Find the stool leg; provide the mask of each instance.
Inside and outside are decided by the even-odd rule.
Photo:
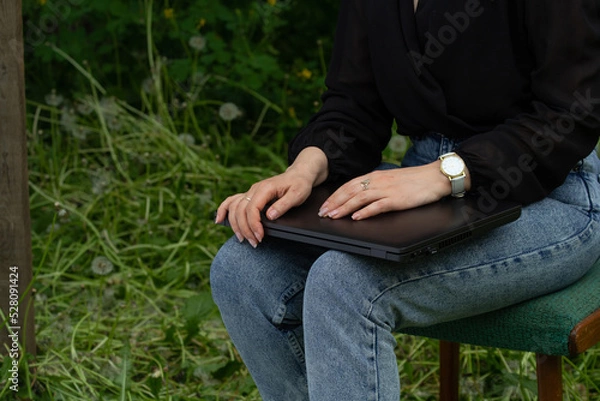
[[[458,401],[459,397],[459,368],[460,370],[459,358],[460,344],[452,342],[441,340],[440,345],[440,401]]]
[[[540,354],[536,354],[537,366],[538,394],[539,401],[562,401],[563,392],[562,381],[562,356],[552,356]]]

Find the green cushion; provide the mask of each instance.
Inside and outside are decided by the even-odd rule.
[[[461,343],[533,352],[549,355],[562,355],[569,356],[568,341],[572,329],[581,321],[600,307],[600,260],[581,280],[562,290],[507,308],[481,315],[428,327],[402,329],[402,333],[411,334]]]

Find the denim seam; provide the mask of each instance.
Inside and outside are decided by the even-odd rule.
[[[377,341],[378,343],[377,334],[377,328],[375,323],[367,319],[367,323],[371,332],[371,340],[372,340],[370,345],[371,349],[372,363],[370,367],[371,371],[369,376],[371,376],[373,380],[372,386],[373,390],[373,401],[379,400],[379,381],[377,363],[378,359],[377,348]],[[367,385],[371,384],[367,378]]]
[[[594,189],[590,187],[590,183],[588,182],[587,175],[593,176],[597,176],[594,174],[586,172],[583,172],[579,174],[579,178],[583,183],[587,191],[588,201],[589,207],[588,212],[593,213],[597,213],[600,211],[597,207],[592,196],[592,192]]]
[[[272,316],[271,322],[275,325],[278,325],[282,323],[286,313],[287,309],[287,302],[304,289],[305,283],[302,281],[298,281],[293,283],[282,292],[279,299],[279,302]]]
[[[295,334],[291,331],[287,331],[285,334],[287,340],[290,348],[292,352],[301,366],[305,366],[305,356],[303,347],[298,339]]]
[[[384,289],[373,298],[369,303],[369,307],[365,316],[367,319],[371,320],[371,315],[373,311],[375,303],[388,292],[404,284],[432,277],[448,274],[454,274],[480,268],[483,266],[490,266],[495,264],[499,264],[506,260],[523,259],[538,256],[545,250],[560,250],[562,253],[564,249],[569,249],[574,243],[578,242],[582,244],[586,243],[592,235],[594,230],[592,226],[596,223],[591,217],[584,228],[580,231],[561,241],[550,244],[543,248],[539,248],[534,251],[525,252],[513,255],[509,257],[490,261],[484,265],[471,265],[458,269],[448,270],[441,272],[414,277],[409,280],[399,282]]]

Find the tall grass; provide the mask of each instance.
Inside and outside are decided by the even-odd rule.
[[[37,358],[24,358],[22,366],[31,368],[31,374],[22,374],[19,394],[12,393],[6,380],[9,361],[5,357],[0,372],[0,399],[73,400],[260,400],[257,390],[227,336],[210,295],[208,275],[211,259],[231,232],[212,223],[217,203],[233,192],[244,191],[252,182],[285,169],[285,157],[280,138],[266,147],[257,135],[267,113],[282,113],[282,106],[245,87],[242,83],[206,75],[198,84],[198,91],[211,79],[253,96],[262,105],[258,116],[245,116],[246,124],[235,124],[218,116],[224,99],[189,98],[184,107],[173,107],[175,88],[171,87],[152,45],[149,31],[149,57],[152,61],[152,91],[141,91],[139,110],[110,96],[84,65],[70,59],[74,69],[89,80],[89,94],[65,100],[52,93],[47,104],[28,103],[29,159],[36,320]],[[465,400],[535,400],[534,355],[466,346],[462,347],[462,393]],[[398,360],[404,400],[436,400],[438,382],[437,341],[398,335]],[[566,398],[570,400],[600,400],[600,351],[598,347],[565,365]],[[403,141],[395,138],[386,151],[386,159],[394,159],[406,149]]]

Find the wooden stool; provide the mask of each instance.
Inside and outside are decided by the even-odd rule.
[[[440,401],[459,401],[459,349],[460,343],[532,352],[537,354],[538,401],[562,401],[562,356],[573,357],[580,354],[600,342],[600,260],[582,279],[567,288],[523,303],[490,313],[424,328],[409,328],[401,331],[402,333],[440,339]]]

